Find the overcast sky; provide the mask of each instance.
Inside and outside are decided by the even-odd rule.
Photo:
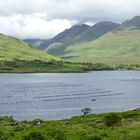
[[[84,23],[93,24],[99,21],[107,20],[117,22],[121,22],[127,19],[129,19],[133,17],[133,16],[140,15],[140,0],[0,0],[0,33],[1,33],[14,36],[20,38],[38,38],[47,39],[52,37],[65,29],[70,27],[75,24],[80,24]]]

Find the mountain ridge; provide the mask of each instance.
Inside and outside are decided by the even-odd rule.
[[[63,43],[68,44],[73,41],[74,38],[78,35],[83,32],[87,29],[91,27],[85,24],[80,24],[82,25],[77,25],[70,27],[72,28],[67,29],[62,32],[58,34],[54,37],[51,39],[45,41],[41,44],[42,48],[46,49],[48,46],[53,44],[54,43],[59,43],[57,42],[61,43],[59,42]]]
[[[74,44],[66,46],[63,46],[63,44],[55,44],[51,46],[48,47],[47,52],[56,56],[60,57],[65,60],[67,61],[78,62],[86,62],[97,63],[116,64],[122,64],[120,63],[127,64],[139,64],[140,62],[140,27],[140,16],[137,16],[133,18],[126,21],[121,24],[115,29],[106,33],[95,39],[93,39],[89,41],[84,41],[81,43]]]

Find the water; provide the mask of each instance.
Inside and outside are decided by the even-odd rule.
[[[49,120],[53,120],[60,119],[69,118],[76,115],[81,115],[81,109],[88,107],[92,108],[92,113],[98,113],[116,111],[123,111],[131,109],[140,107],[140,71],[103,71],[101,72],[79,73],[75,73],[37,74],[0,74],[0,116],[11,115],[18,120],[32,120],[38,118]]]

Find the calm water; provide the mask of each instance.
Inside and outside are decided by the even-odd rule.
[[[87,107],[92,108],[92,113],[97,113],[115,111],[122,111],[134,108],[140,107],[140,72],[136,71],[104,71],[102,72],[79,73],[65,74],[0,74],[0,116],[7,115],[11,115],[15,118],[19,120],[32,120],[36,118],[47,119],[49,120],[69,118],[76,115],[81,115],[81,109]],[[93,102],[92,99],[97,99]]]

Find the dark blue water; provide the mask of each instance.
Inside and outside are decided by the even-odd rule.
[[[38,118],[51,120],[69,118],[76,115],[81,115],[81,109],[87,107],[92,108],[92,113],[97,113],[115,111],[123,111],[131,109],[140,107],[140,72],[136,71],[103,71],[101,72],[79,73],[49,74],[0,74],[0,116],[11,115],[15,118],[19,120],[32,120]],[[92,99],[97,99],[93,102]]]

